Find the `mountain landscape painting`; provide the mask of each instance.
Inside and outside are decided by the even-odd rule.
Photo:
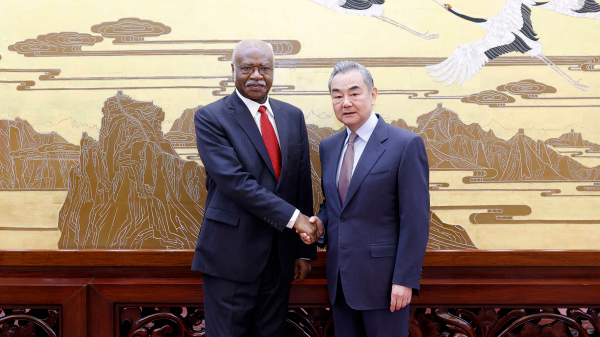
[[[27,8],[12,2],[0,2],[0,146],[0,249],[194,249],[202,225],[207,195],[205,169],[196,147],[194,116],[198,109],[235,92],[231,68],[234,48],[241,39],[254,38],[265,40],[274,52],[274,82],[269,97],[295,105],[304,112],[310,144],[311,170],[315,214],[322,200],[319,144],[324,138],[345,130],[333,113],[328,83],[332,68],[342,60],[355,60],[369,69],[379,92],[374,110],[386,122],[418,134],[425,143],[429,163],[431,203],[429,249],[443,250],[548,249],[599,249],[600,223],[600,104],[600,38],[600,22],[596,15],[570,16],[538,6],[528,13],[543,53],[523,53],[527,46],[511,44],[478,50],[477,43],[488,43],[485,30],[431,2],[385,1],[385,19],[370,20],[364,15],[350,15],[335,4],[326,7],[309,0],[280,1],[266,0],[257,8],[240,1],[183,0],[179,2],[106,0],[93,8],[73,1],[62,7],[51,2],[35,0]],[[490,18],[502,10],[505,0],[456,0],[451,4],[471,18]],[[267,24],[248,23],[249,16],[270,18]]]

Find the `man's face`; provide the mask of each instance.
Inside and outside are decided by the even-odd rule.
[[[263,48],[251,46],[239,51],[234,62],[236,66],[232,65],[234,80],[237,91],[245,97],[252,100],[259,101],[259,103],[263,103],[271,88],[273,79],[273,61],[271,53]],[[251,67],[252,73],[246,73]]]
[[[331,88],[331,94],[333,106],[337,119],[348,127],[351,131],[355,131],[363,125],[370,116],[377,97],[377,89],[373,88],[370,92],[359,70],[352,70],[347,72],[338,74],[332,79]]]

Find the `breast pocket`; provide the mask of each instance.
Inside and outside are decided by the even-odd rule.
[[[389,176],[390,171],[391,171],[389,167],[387,168],[375,168],[367,175],[365,179],[373,180],[378,179],[384,178]]]

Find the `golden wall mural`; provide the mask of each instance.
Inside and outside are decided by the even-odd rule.
[[[527,0],[454,0],[450,5],[431,0],[266,0],[262,2],[186,0],[170,3],[158,1],[69,1],[60,4],[37,0],[26,6],[15,2],[0,2],[0,249],[137,249],[141,248],[194,249],[203,218],[206,195],[204,170],[196,149],[193,116],[197,109],[234,92],[230,65],[234,45],[243,38],[260,38],[271,44],[275,53],[275,80],[271,95],[303,109],[310,139],[315,213],[321,200],[318,148],[320,140],[343,129],[333,114],[326,82],[335,63],[345,59],[357,60],[371,70],[380,94],[374,110],[390,123],[418,134],[425,140],[431,173],[430,249],[599,249],[600,221],[600,5],[593,0],[552,0],[546,3]]]

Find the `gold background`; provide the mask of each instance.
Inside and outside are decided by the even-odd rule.
[[[63,1],[34,0],[26,2],[0,1],[0,120],[24,119],[39,133],[55,132],[72,144],[79,145],[83,132],[98,141],[104,103],[121,89],[134,100],[152,102],[165,113],[162,132],[167,133],[185,110],[215,101],[214,89],[192,88],[196,86],[219,87],[222,79],[156,78],[170,76],[230,76],[230,62],[217,55],[132,55],[134,51],[233,49],[234,43],[225,41],[251,38],[300,41],[301,48],[296,55],[277,55],[278,60],[382,58],[404,57],[418,59],[449,57],[458,45],[472,42],[483,37],[486,30],[452,15],[431,1],[388,0],[383,6],[386,16],[420,32],[428,31],[441,35],[438,40],[424,40],[386,23],[373,18],[334,12],[309,0],[217,1],[200,0],[156,1]],[[534,64],[533,58],[527,66],[486,66],[469,82],[457,87],[435,82],[423,66],[403,67],[384,62],[385,67],[369,67],[380,91],[418,91],[418,100],[406,94],[385,94],[379,96],[375,110],[389,122],[403,119],[410,126],[417,126],[417,118],[438,108],[455,112],[464,124],[478,123],[484,131],[492,130],[496,137],[508,142],[521,128],[528,138],[543,142],[573,131],[592,144],[600,144],[600,74],[593,71],[570,71],[576,64],[558,65],[572,77],[590,87],[586,93],[574,88],[548,67]],[[463,226],[475,247],[482,249],[600,249],[600,187],[585,191],[576,190],[577,186],[594,186],[595,177],[585,182],[566,179],[562,182],[507,181],[493,184],[464,184],[462,178],[473,175],[473,170],[459,171],[431,170],[431,183],[449,183],[449,188],[463,191],[431,191],[432,208],[443,223]],[[0,249],[113,248],[179,248],[161,244],[143,246],[107,245],[100,243],[95,246],[60,243],[59,213],[67,196],[66,190],[8,188],[0,191]],[[81,46],[82,52],[99,51],[120,55],[84,56],[76,52],[50,56],[27,57],[9,49],[11,45],[49,33],[76,32],[99,36],[91,27],[106,22],[114,22],[123,18],[138,18],[169,26],[170,32],[143,40],[174,42],[160,44],[144,43],[116,44],[108,37],[92,46]],[[547,57],[575,56],[579,60],[592,59],[600,55],[600,20],[572,18],[539,8],[533,8],[532,21]],[[294,104],[304,110],[307,124],[338,130],[342,126],[333,115],[329,96],[325,92],[332,67],[309,67],[302,68],[276,68],[274,85],[295,87],[285,95],[274,93],[272,97]],[[556,93],[541,93],[539,97],[564,97],[556,100],[526,99],[514,94],[515,102],[502,107],[463,103],[461,97],[530,78],[556,89]],[[531,215],[515,216],[514,220],[534,220],[518,223],[476,224],[469,220],[470,215],[483,210],[442,208],[472,205],[529,205]],[[453,8],[470,16],[488,18],[499,12],[505,1],[454,0]],[[600,166],[600,153],[584,153],[595,147],[557,148],[547,145],[551,151],[581,151],[583,156],[570,159],[588,168]],[[79,79],[75,80],[41,80],[46,69],[61,69],[56,79]],[[16,90],[22,81],[36,81],[27,90]],[[527,55],[513,53],[498,58],[515,57],[530,59]],[[540,190],[561,190],[550,196],[542,196]],[[424,96],[426,90],[438,90],[438,94]],[[189,42],[218,39],[220,43]],[[476,191],[491,188],[512,191]],[[232,83],[227,83],[226,92],[230,94]]]

